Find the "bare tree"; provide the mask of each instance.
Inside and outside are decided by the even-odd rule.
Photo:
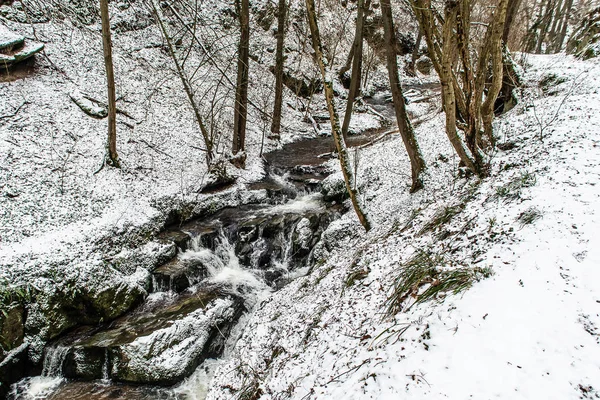
[[[335,101],[333,89],[333,76],[332,71],[327,70],[323,53],[319,31],[314,0],[306,0],[306,5],[308,21],[310,29],[315,57],[317,63],[323,79],[325,95],[329,112],[333,138],[334,140],[344,178],[346,188],[348,192],[354,208],[360,222],[367,231],[371,228],[370,222],[359,201],[359,194],[349,160],[345,142],[341,130],[339,120],[335,105]]]
[[[498,0],[479,46],[479,51],[474,54],[471,31],[471,12],[472,2],[465,0],[446,0],[443,14],[433,7],[430,0],[410,0],[413,9],[427,43],[430,57],[439,76],[442,86],[442,102],[446,117],[446,132],[449,139],[464,165],[477,175],[484,176],[487,172],[483,162],[482,148],[484,147],[482,130],[490,145],[494,145],[492,126],[494,115],[494,105],[502,85],[502,37],[507,11],[508,0]],[[457,129],[464,133],[466,147],[459,135]],[[488,84],[490,72],[492,77]]]
[[[235,156],[239,152],[245,152],[245,141],[247,117],[248,93],[249,61],[249,37],[250,33],[249,14],[249,0],[236,0],[236,7],[238,10],[240,25],[240,37],[238,49],[238,66],[234,112],[234,128],[232,152]],[[244,166],[244,161],[242,158],[238,166]]]
[[[425,168],[425,162],[421,154],[414,132],[413,128],[408,118],[403,94],[398,73],[398,69],[397,56],[395,46],[396,39],[390,0],[381,0],[381,7],[384,30],[384,42],[387,59],[387,66],[394,107],[399,130],[411,162],[412,180],[411,193],[419,190],[423,185],[421,178],[421,174]]]
[[[192,108],[203,138],[205,146],[206,162],[209,169],[213,168],[212,163],[214,156],[213,138],[206,127],[198,104],[195,97],[195,93],[192,87],[191,80],[187,75],[182,63],[178,58],[176,51],[166,25],[165,18],[158,0],[152,0],[151,4],[163,37],[165,40],[169,54],[172,59],[175,66],[177,74],[181,80],[184,90]]]
[[[279,0],[278,5],[278,20],[277,41],[276,54],[275,75],[276,79],[275,92],[275,98],[273,116],[271,127],[271,134],[275,137],[279,137],[281,128],[281,120],[283,97],[283,84],[284,62],[284,51],[285,29],[287,10],[286,0]]]
[[[353,43],[353,48],[351,52],[353,54],[352,73],[345,115],[342,127],[342,134],[344,138],[347,138],[348,131],[353,109],[353,105],[355,100],[358,95],[360,90],[362,70],[363,46],[363,39],[365,4],[365,0],[358,0],[357,5],[357,14],[355,36]]]
[[[100,0],[100,6],[102,26],[103,48],[107,82],[108,102],[108,128],[107,151],[105,160],[105,164],[118,168],[120,167],[119,159],[116,146],[116,99],[114,73],[112,55],[112,48],[110,24],[110,20],[108,6],[108,0]]]

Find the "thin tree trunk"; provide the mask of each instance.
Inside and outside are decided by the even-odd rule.
[[[566,0],[565,7],[562,18],[561,26],[560,31],[556,40],[555,47],[555,51],[558,52],[561,50],[565,40],[568,26],[568,23],[573,4],[573,0]]]
[[[495,146],[495,140],[492,129],[492,123],[494,116],[494,105],[502,86],[503,71],[502,36],[506,19],[508,0],[500,0],[494,15],[491,39],[487,46],[490,50],[492,61],[492,82],[489,88],[484,102],[481,107],[481,111],[485,133],[492,145]]]
[[[276,79],[275,90],[275,99],[272,123],[271,126],[271,132],[274,137],[279,137],[281,126],[281,120],[283,96],[283,83],[284,61],[284,50],[285,28],[286,15],[287,9],[286,0],[279,0],[278,5],[278,20],[277,43],[276,55],[275,74]]]
[[[205,143],[206,149],[206,160],[208,168],[210,169],[212,165],[212,161],[214,156],[213,151],[213,143],[205,125],[198,106],[196,103],[194,96],[194,92],[184,70],[177,57],[174,46],[168,33],[160,5],[158,0],[152,0],[152,4],[155,15],[163,36],[166,42],[168,51],[175,65],[177,73],[181,81],[195,116]]]
[[[108,8],[108,0],[100,0],[100,6],[102,25],[103,49],[105,64],[107,82],[108,96],[108,134],[107,147],[106,164],[119,168],[120,165],[116,147],[116,100],[114,74],[112,56],[112,48],[109,13]]]
[[[234,130],[232,151],[234,155],[245,150],[245,140],[247,117],[248,91],[249,61],[249,0],[238,0],[239,9],[240,31],[241,29],[238,51],[238,66],[235,103],[234,112]]]
[[[352,66],[352,74],[345,115],[342,127],[342,134],[345,140],[348,134],[349,126],[352,114],[354,101],[358,95],[360,90],[362,71],[363,45],[364,12],[364,0],[358,0],[357,7],[357,16],[355,32],[355,37],[353,45],[353,52],[354,54]]]
[[[415,192],[424,186],[421,179],[421,174],[425,168],[425,162],[421,154],[414,132],[413,128],[408,118],[398,72],[397,55],[395,49],[395,32],[391,7],[390,0],[381,0],[381,7],[384,30],[384,41],[387,59],[387,66],[390,84],[398,127],[409,157],[411,163],[412,181],[411,192]]]
[[[541,54],[544,41],[549,30],[552,19],[553,12],[554,2],[553,0],[547,0],[546,9],[540,27],[540,33],[535,50],[536,54]]]
[[[371,228],[370,222],[359,201],[359,195],[349,160],[345,142],[340,128],[339,119],[335,106],[335,100],[333,90],[333,80],[331,71],[326,71],[318,25],[317,20],[314,0],[306,0],[307,17],[311,33],[313,48],[315,52],[315,57],[323,79],[325,95],[329,112],[332,129],[332,133],[338,154],[346,188],[348,192],[354,208],[360,222],[367,231]]]
[[[408,70],[413,76],[416,75],[415,69],[416,65],[416,62],[418,58],[419,50],[421,45],[423,34],[422,36],[422,31],[419,27],[415,47],[412,52],[411,61]]]

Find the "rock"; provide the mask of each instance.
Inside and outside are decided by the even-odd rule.
[[[326,178],[322,183],[321,193],[325,201],[332,201],[341,202],[349,197],[348,193],[346,189],[345,183],[341,173],[333,174]]]
[[[431,73],[433,66],[433,64],[430,58],[426,56],[422,56],[416,61],[415,66],[417,70],[421,73],[425,75],[429,75]]]
[[[102,288],[86,287],[82,285],[78,288],[74,285],[67,285],[53,292],[38,295],[31,317],[38,322],[30,325],[28,316],[26,327],[26,334],[38,334],[46,340],[54,339],[70,328],[84,324],[96,324],[102,321],[109,321],[116,318],[142,302],[147,293],[142,287],[122,281],[111,282],[107,280],[107,285]]]
[[[24,307],[20,304],[13,303],[6,308],[3,313],[0,314],[0,345],[5,351],[9,351],[19,346],[23,343],[24,335],[24,320],[25,312]]]
[[[4,358],[0,358],[0,398],[6,398],[10,385],[23,378],[26,375],[28,344],[22,344],[8,353]]]
[[[69,95],[72,101],[83,111],[88,115],[96,118],[101,119],[107,117],[108,113],[108,109],[103,105],[101,105],[92,101],[79,92],[75,91]]]
[[[199,282],[207,276],[207,269],[199,260],[191,259],[183,259],[177,258],[166,264],[157,268],[152,272],[153,278],[153,291],[174,291],[180,294],[191,285]]]
[[[61,339],[46,350],[47,354],[45,364],[52,364],[51,357],[54,353],[60,353],[52,349],[67,348],[60,370],[67,378],[88,380],[101,378],[105,375],[118,382],[145,383],[171,385],[190,375],[204,359],[221,355],[225,338],[244,310],[242,299],[222,292],[216,288],[206,287],[197,292],[185,294],[162,302],[158,302],[116,320],[109,325],[101,328],[82,328]]]
[[[283,78],[283,84],[294,93],[307,99],[314,94],[320,93],[323,89],[323,84],[321,80],[317,78],[312,79],[307,77],[302,74],[299,76],[292,75],[289,71],[284,71]],[[274,74],[274,68],[272,65],[269,69]]]
[[[180,230],[168,230],[159,234],[156,238],[160,241],[169,242],[173,242],[180,250],[185,251],[188,247],[188,243],[191,238],[188,234]]]
[[[582,20],[580,24],[570,37],[567,43],[566,50],[568,54],[572,54],[585,60],[600,55],[600,7],[599,7],[590,12],[590,14]]]
[[[5,26],[0,25],[0,52],[5,54],[13,50],[13,49],[22,47],[24,44],[25,38],[22,36],[14,33],[9,30]]]

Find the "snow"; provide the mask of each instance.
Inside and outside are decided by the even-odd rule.
[[[444,134],[444,114],[426,103],[410,102],[408,110],[420,123],[415,131],[428,166],[424,190],[410,196],[410,168],[400,136],[392,134],[375,144],[350,154],[358,161],[357,177],[362,199],[376,228],[366,235],[352,212],[332,223],[314,250],[315,266],[289,274],[297,279],[279,291],[271,292],[231,257],[210,270],[212,281],[259,289],[255,310],[236,327],[223,360],[206,363],[174,390],[191,398],[225,399],[255,383],[266,398],[422,399],[426,398],[569,399],[600,398],[600,249],[596,246],[600,207],[600,60],[580,61],[562,54],[550,56],[519,55],[527,83],[518,106],[495,122],[500,144],[512,143],[514,149],[492,152],[490,177],[480,181],[460,175],[458,161]],[[266,195],[244,192],[243,183],[261,179],[265,169],[259,153],[264,125],[258,112],[250,107],[247,170],[237,171],[239,183],[222,197],[198,194],[207,177],[202,154],[196,148],[201,140],[176,77],[168,71],[169,59],[158,49],[140,44],[161,41],[153,26],[115,34],[115,67],[121,99],[119,105],[135,118],[119,117],[118,149],[125,168],[119,171],[106,168],[95,174],[102,160],[107,121],[88,118],[67,96],[77,90],[101,99],[104,88],[98,25],[82,31],[66,24],[36,24],[36,32],[46,44],[47,55],[66,75],[57,72],[40,56],[35,76],[0,84],[0,115],[10,114],[24,104],[17,114],[0,125],[0,278],[16,285],[27,281],[44,290],[55,290],[71,278],[98,290],[123,283],[142,286],[157,253],[169,251],[168,246],[139,238],[160,228],[169,210],[184,204],[205,205],[211,202],[232,206]],[[460,266],[492,269],[493,276],[474,283],[469,290],[406,308],[415,301],[409,297],[403,312],[388,317],[384,314],[393,283],[402,265],[421,250],[444,256],[447,271]],[[282,143],[313,135],[311,124],[303,123],[305,101],[286,93]],[[272,77],[253,60],[252,100],[267,110]],[[134,360],[142,368],[154,361],[165,370],[175,370],[181,358],[154,354],[149,360],[138,354],[149,351],[148,338],[138,340]],[[460,211],[443,226],[424,232],[423,227],[445,207],[460,205]],[[321,205],[310,196],[276,208],[276,212],[308,212]],[[309,78],[319,75],[311,59],[291,53],[288,63]],[[381,119],[368,113],[352,117],[351,130],[380,128]],[[324,14],[322,30],[331,47],[337,44],[327,30],[349,15],[347,11]],[[253,46],[260,62],[273,55],[257,51],[274,45],[272,35],[253,35]],[[29,393],[50,391],[61,382],[53,378],[32,378]],[[190,318],[170,328],[192,338],[197,320]],[[364,92],[373,93],[387,75],[379,65]],[[218,20],[221,2],[205,2],[204,18]],[[216,259],[215,254],[191,250],[179,256]],[[559,78],[548,92],[537,83],[552,75]],[[430,83],[432,77],[402,78],[408,84]],[[11,23],[11,28],[28,37],[32,35],[28,27]],[[529,223],[522,217],[533,209],[539,218]],[[348,47],[351,34],[339,38],[339,47]],[[302,46],[290,36],[286,45],[295,50]],[[314,111],[323,110],[323,99],[315,97]],[[351,283],[348,277],[359,271],[366,276]],[[120,260],[120,270],[107,265],[106,261]],[[267,140],[264,152],[280,146]],[[328,177],[325,183],[334,184],[339,174]],[[234,47],[221,43],[225,53]],[[523,176],[535,177],[525,185]],[[122,25],[128,16],[114,20]],[[504,187],[510,196],[500,195]]]
[[[254,312],[228,360],[217,369],[207,398],[212,399],[229,398],[237,391],[255,382],[266,398],[373,399],[474,398],[527,399],[538,398],[559,399],[598,398],[600,377],[600,287],[600,252],[595,245],[598,227],[600,162],[599,61],[581,62],[562,55],[554,56],[527,56],[527,85],[521,105],[495,122],[500,142],[515,141],[515,149],[494,153],[491,176],[480,182],[453,177],[458,163],[444,143],[442,114],[422,124],[416,131],[430,169],[424,192],[407,196],[408,168],[397,137],[361,152],[359,173],[369,214],[379,224],[369,235],[362,234],[354,215],[350,214],[332,224],[324,236],[345,237],[335,245],[314,250],[323,256],[311,272],[272,295],[271,300]],[[494,276],[475,283],[469,291],[414,306],[390,318],[383,314],[393,278],[397,275],[400,264],[421,248],[441,253],[464,265],[492,268]],[[443,227],[419,236],[419,231],[442,206],[466,202],[464,209]],[[543,96],[536,83],[550,72],[566,79],[552,96]],[[497,190],[529,175],[535,176],[534,183],[521,186],[513,199],[500,198]],[[345,286],[346,276],[358,267],[371,272],[351,286]],[[530,224],[521,222],[523,211],[537,209],[541,217]],[[402,228],[413,210],[420,211],[406,229],[393,229],[394,225]],[[546,125],[544,142],[538,140],[540,121]],[[450,232],[450,239],[440,239],[443,230]],[[552,120],[562,102],[557,118]]]

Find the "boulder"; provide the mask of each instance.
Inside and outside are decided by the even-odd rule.
[[[25,343],[9,352],[4,357],[0,357],[0,398],[5,398],[8,393],[9,388],[11,384],[16,382],[21,379],[26,375],[28,345]]]
[[[428,75],[431,73],[433,67],[433,63],[430,58],[426,56],[422,56],[416,61],[415,66],[415,67],[421,74]]]
[[[190,375],[204,359],[219,356],[223,350],[225,338],[244,310],[243,300],[236,296],[229,295],[215,287],[205,287],[194,292],[155,302],[100,328],[80,328],[59,340],[46,349],[44,368],[47,373],[61,373],[67,378],[89,380],[107,378],[120,382],[171,385]],[[47,371],[47,365],[56,365],[59,371]]]
[[[0,345],[5,351],[9,351],[19,346],[23,343],[24,335],[24,323],[25,311],[23,305],[16,303],[14,303],[5,308],[0,315]]]

